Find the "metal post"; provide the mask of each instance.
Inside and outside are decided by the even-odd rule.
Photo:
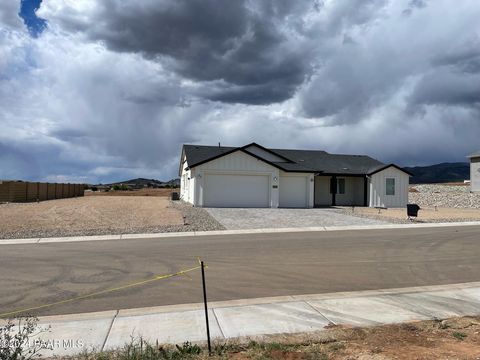
[[[201,261],[201,268],[202,278],[203,292],[204,304],[206,323],[207,337],[208,343],[208,347],[209,355],[211,355],[211,346],[210,333],[209,324],[208,313],[207,300],[206,289],[205,276],[205,272],[204,270],[205,266],[203,261]]]

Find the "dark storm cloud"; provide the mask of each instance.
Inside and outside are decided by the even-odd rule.
[[[456,43],[450,50],[447,50],[434,57],[430,71],[422,77],[416,86],[410,98],[410,104],[416,105],[423,104],[452,105],[471,107],[478,107],[480,104],[480,37],[474,37],[466,41]]]
[[[2,12],[15,13],[7,1],[0,4],[0,143],[0,177],[69,179],[108,182],[135,176],[166,179],[176,176],[181,143],[240,145],[254,141],[273,147],[312,148],[344,153],[366,153],[386,162],[395,161],[402,165],[459,160],[479,148],[480,112],[478,103],[480,11],[479,0],[461,0],[453,5],[451,0],[420,1],[356,0],[294,1],[244,0],[141,0],[43,0],[37,15],[47,20],[48,28],[36,39],[26,36],[23,26],[9,24]]]
[[[147,1],[140,3],[125,3],[120,1],[109,0],[100,2],[88,24],[68,17],[59,19],[64,29],[85,32],[90,39],[103,41],[112,51],[139,52],[150,58],[163,60],[164,64],[182,76],[197,81],[222,81],[226,84],[212,92],[211,99],[219,101],[244,103],[265,104],[286,100],[292,96],[296,87],[302,83],[311,70],[310,56],[307,48],[299,47],[297,43],[302,41],[302,29],[301,16],[313,9],[313,3],[282,1],[233,1],[226,4],[224,0],[182,0],[170,2]],[[255,97],[247,93],[254,87],[262,90],[261,96]],[[203,95],[208,98],[210,91]]]
[[[410,99],[412,104],[434,104],[449,105],[476,106],[480,105],[480,75],[457,74],[444,69],[440,69],[425,76],[417,85]]]

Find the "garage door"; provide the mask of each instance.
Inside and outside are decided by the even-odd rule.
[[[280,190],[279,205],[280,207],[303,208],[307,207],[307,182],[308,178],[304,176],[280,176]]]
[[[270,207],[269,194],[269,176],[265,175],[253,175],[215,174],[207,174],[205,177],[205,183],[203,195],[203,206],[208,207]]]

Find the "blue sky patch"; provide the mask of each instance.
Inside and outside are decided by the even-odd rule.
[[[39,18],[36,14],[36,12],[39,8],[42,0],[21,0],[21,5],[20,16],[23,20],[28,29],[29,33],[33,36],[36,37],[41,34],[46,27],[47,23],[45,19]]]

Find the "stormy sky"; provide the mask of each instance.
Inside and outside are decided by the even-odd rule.
[[[81,0],[1,0],[0,5],[0,178],[79,182],[110,182],[135,177],[166,179],[175,178],[182,143],[241,145],[255,141],[267,147],[318,149],[336,153],[366,154],[385,162],[393,162],[403,166],[467,160],[464,156],[480,149],[480,2],[476,0],[235,0]]]

